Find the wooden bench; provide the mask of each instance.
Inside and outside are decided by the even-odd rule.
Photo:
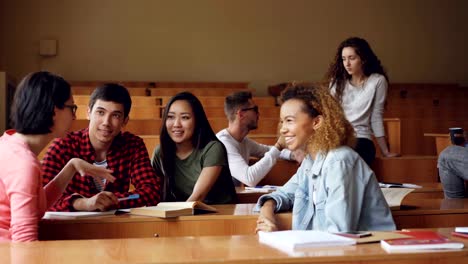
[[[131,96],[132,103],[132,109],[134,108],[133,107],[144,106],[152,106],[159,105],[161,100],[157,97],[153,96],[139,96],[133,95],[135,96]],[[75,104],[80,105],[89,105],[90,95],[75,95],[73,96]]]
[[[451,145],[450,136],[448,133],[443,134],[431,133],[424,133],[424,136],[429,137],[433,137],[435,138],[435,142],[437,154],[438,155],[447,147]]]
[[[226,96],[234,92],[245,91],[252,92],[252,90],[247,88],[222,88],[218,87],[194,88],[177,88],[179,87],[167,88],[159,87],[157,88],[150,88],[151,96],[159,96],[157,97],[166,96],[173,96],[181,92],[186,91],[190,92],[196,96]]]
[[[204,108],[209,107],[224,107],[225,96],[197,96]],[[257,106],[270,106],[272,107],[275,106],[275,100],[273,97],[261,96],[255,97],[254,95],[253,100]],[[165,106],[168,102],[172,97],[173,96],[156,96],[159,100],[159,104]]]
[[[372,167],[379,181],[386,182],[439,182],[437,166],[437,156],[422,156],[404,155],[406,156],[390,158],[377,157],[373,163]]]
[[[74,96],[77,95],[91,95],[94,90],[95,90],[96,86],[72,86],[71,89],[72,89],[72,93]],[[149,91],[147,88],[143,87],[133,87],[131,88],[127,87],[128,90],[131,96],[145,96],[149,95]]]
[[[418,188],[413,191],[406,196],[405,199],[443,199],[444,195],[442,185],[441,183],[436,183],[432,182],[426,183],[420,183],[416,182],[415,184],[422,186],[422,188]],[[256,203],[261,195],[265,194],[265,191],[252,190],[248,190],[243,187],[236,187],[237,198],[237,203],[241,204],[244,203]]]

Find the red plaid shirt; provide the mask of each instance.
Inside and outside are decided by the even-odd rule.
[[[118,198],[122,198],[132,194],[140,194],[140,199],[127,200],[119,202],[119,208],[125,208],[156,205],[160,201],[161,179],[155,172],[151,166],[147,150],[142,139],[139,137],[127,132],[123,132],[116,136],[108,152],[106,157],[108,168],[113,170],[112,174],[116,179],[113,183],[109,182],[106,183],[103,191],[108,191],[114,193]],[[69,160],[75,157],[80,158],[90,163],[95,163],[95,152],[90,142],[88,128],[82,130],[69,133],[66,138],[55,139],[49,148],[42,161],[42,168],[44,173],[43,180],[44,186],[59,173]],[[92,197],[99,192],[91,176],[82,177],[77,173],[72,179],[62,196],[59,199],[49,210],[62,211],[75,211],[71,203],[78,197]],[[129,192],[130,182],[135,186],[135,191]]]

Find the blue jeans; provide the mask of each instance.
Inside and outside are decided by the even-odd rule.
[[[468,197],[467,191],[465,188],[465,181],[468,181],[468,148],[453,145],[448,147],[440,153],[438,160],[438,164],[439,174],[441,181],[443,185],[444,193],[446,198],[464,198]]]

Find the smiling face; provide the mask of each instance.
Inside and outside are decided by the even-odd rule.
[[[303,111],[304,104],[301,100],[295,99],[290,99],[283,103],[281,107],[280,114],[280,120],[281,124],[280,131],[281,135],[284,137],[287,148],[293,151],[299,149],[304,149],[310,137],[313,136],[318,120],[318,117],[313,118]]]
[[[128,121],[128,116],[126,119],[124,116],[124,105],[110,101],[105,101],[98,99],[94,104],[92,109],[88,109],[88,117],[90,121],[89,126],[89,136],[92,144],[97,147],[95,144],[110,146],[113,140],[121,131]]]
[[[362,64],[363,63],[359,55],[356,53],[354,48],[350,47],[344,47],[342,51],[342,58],[343,64],[346,70],[349,75],[360,75],[363,73]]]
[[[165,123],[168,133],[170,137],[176,144],[180,144],[189,142],[191,143],[195,128],[195,118],[193,110],[191,106],[188,101],[182,100],[176,100],[170,107],[168,111],[167,118]]]

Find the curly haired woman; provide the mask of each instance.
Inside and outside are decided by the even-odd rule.
[[[280,114],[281,127],[280,132],[289,150],[306,149],[308,154],[294,176],[282,187],[275,192],[260,197],[258,203],[261,208],[259,218],[257,222],[257,231],[274,231],[278,229],[275,212],[292,210],[293,214],[292,223],[292,229],[309,230],[317,230],[333,232],[376,230],[395,230],[395,225],[389,207],[380,189],[374,173],[350,146],[354,145],[355,138],[352,126],[346,119],[340,106],[327,89],[315,87],[303,84],[288,87],[281,95],[282,104]]]

